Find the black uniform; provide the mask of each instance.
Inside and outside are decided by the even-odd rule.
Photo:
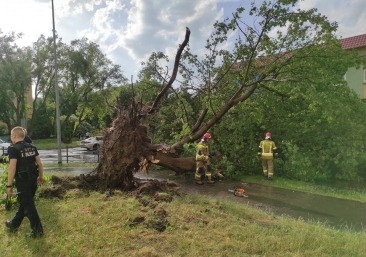
[[[33,143],[32,139],[27,135],[25,135],[24,141],[28,143]]]
[[[38,172],[35,157],[39,155],[37,148],[33,145],[24,141],[20,141],[8,147],[9,159],[17,159],[15,178],[15,185],[18,193],[17,198],[19,203],[19,207],[15,215],[11,221],[11,228],[17,229],[21,224],[25,216],[29,219],[33,234],[39,235],[43,235],[43,228],[34,201],[34,196],[37,189],[37,182]]]

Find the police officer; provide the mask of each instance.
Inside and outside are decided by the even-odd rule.
[[[17,197],[19,205],[18,209],[15,215],[12,219],[5,222],[6,227],[12,232],[16,231],[21,224],[25,216],[29,219],[32,231],[29,235],[32,237],[38,237],[43,235],[43,228],[34,201],[34,196],[38,185],[43,184],[43,166],[37,148],[33,145],[24,141],[25,135],[25,130],[21,127],[14,127],[11,132],[11,140],[13,144],[8,147],[9,161],[9,165],[7,187],[7,195],[9,196],[13,195],[13,184],[15,178],[15,184],[17,191]]]
[[[270,180],[273,178],[274,169],[273,164],[274,153],[277,149],[275,142],[271,140],[272,136],[271,132],[267,132],[265,135],[265,140],[262,140],[260,143],[258,152],[258,156],[261,158],[263,171],[264,176]]]
[[[208,142],[211,138],[211,136],[209,133],[205,133],[200,141],[197,146],[196,159],[196,167],[195,178],[196,184],[201,185],[203,185],[202,177],[206,177],[207,179],[207,183],[210,184],[216,183],[212,180],[212,175],[210,171],[208,170],[209,158]]]

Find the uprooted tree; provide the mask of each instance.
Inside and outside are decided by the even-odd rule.
[[[104,188],[116,188],[128,190],[135,186],[134,173],[141,170],[147,170],[151,164],[156,164],[180,173],[194,170],[195,165],[194,158],[182,158],[178,155],[184,144],[196,141],[217,123],[238,104],[244,104],[258,90],[269,90],[281,97],[293,93],[292,89],[301,90],[305,80],[308,84],[321,82],[335,85],[341,81],[341,75],[351,63],[340,61],[342,53],[338,40],[334,36],[337,25],[331,23],[314,9],[310,10],[295,10],[296,0],[265,1],[258,7],[253,3],[246,9],[240,8],[234,13],[232,19],[216,23],[214,32],[207,42],[207,54],[201,60],[187,50],[191,31],[186,29],[185,37],[177,51],[172,72],[167,79],[162,79],[161,88],[153,102],[145,103],[132,98],[128,107],[116,104],[116,116],[111,127],[106,130],[99,164],[94,172],[83,177],[89,184]],[[173,85],[180,71],[184,82],[181,87],[196,97],[200,94],[201,111],[189,126],[189,131],[176,142],[168,145],[154,142],[150,139],[147,123],[148,118],[158,112],[162,99],[169,90],[173,90]],[[253,26],[249,26],[244,19],[250,20],[255,19]],[[224,45],[231,45],[227,49]]]

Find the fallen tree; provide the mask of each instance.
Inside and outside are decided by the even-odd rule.
[[[241,21],[241,14],[245,11],[240,7],[229,22],[219,22],[215,24],[215,30],[206,47],[210,50],[203,61],[199,61],[197,57],[184,51],[190,39],[190,30],[186,28],[185,37],[177,51],[172,72],[167,80],[162,81],[161,89],[151,103],[137,102],[133,97],[127,106],[116,104],[115,108],[117,114],[111,127],[106,130],[99,164],[93,172],[79,177],[90,186],[94,188],[130,190],[138,186],[134,177],[134,173],[140,171],[147,171],[152,164],[161,166],[179,173],[192,172],[195,167],[194,157],[181,158],[180,153],[184,144],[194,142],[198,140],[217,123],[234,107],[250,98],[258,89],[267,90],[272,92],[280,97],[289,97],[288,92],[283,92],[287,84],[292,85],[298,81],[311,80],[317,76],[303,69],[303,65],[309,67],[325,63],[331,68],[330,62],[337,66],[334,56],[340,56],[341,49],[334,35],[337,26],[328,22],[327,18],[319,14],[314,10],[306,11],[290,9],[297,1],[291,1],[263,2],[260,8],[254,5],[248,10],[248,14],[260,18],[258,23],[251,27]],[[193,77],[193,71],[181,65],[182,57],[190,63],[194,64],[203,82],[190,90],[199,89],[205,96],[207,100],[196,120],[190,127],[190,132],[172,144],[164,144],[152,142],[150,138],[146,120],[157,112],[162,100],[175,81],[180,67],[185,73],[185,78]],[[220,44],[227,42],[229,35],[234,31],[241,35],[235,43],[232,51],[218,48]],[[334,75],[329,83],[335,84],[340,81]],[[277,36],[269,37],[273,31],[277,31]],[[315,68],[311,71],[317,73]]]

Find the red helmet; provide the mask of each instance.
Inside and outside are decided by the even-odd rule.
[[[203,135],[203,139],[211,139],[211,134],[210,133],[206,133]]]
[[[265,139],[271,139],[272,135],[271,132],[267,132],[265,135]]]

